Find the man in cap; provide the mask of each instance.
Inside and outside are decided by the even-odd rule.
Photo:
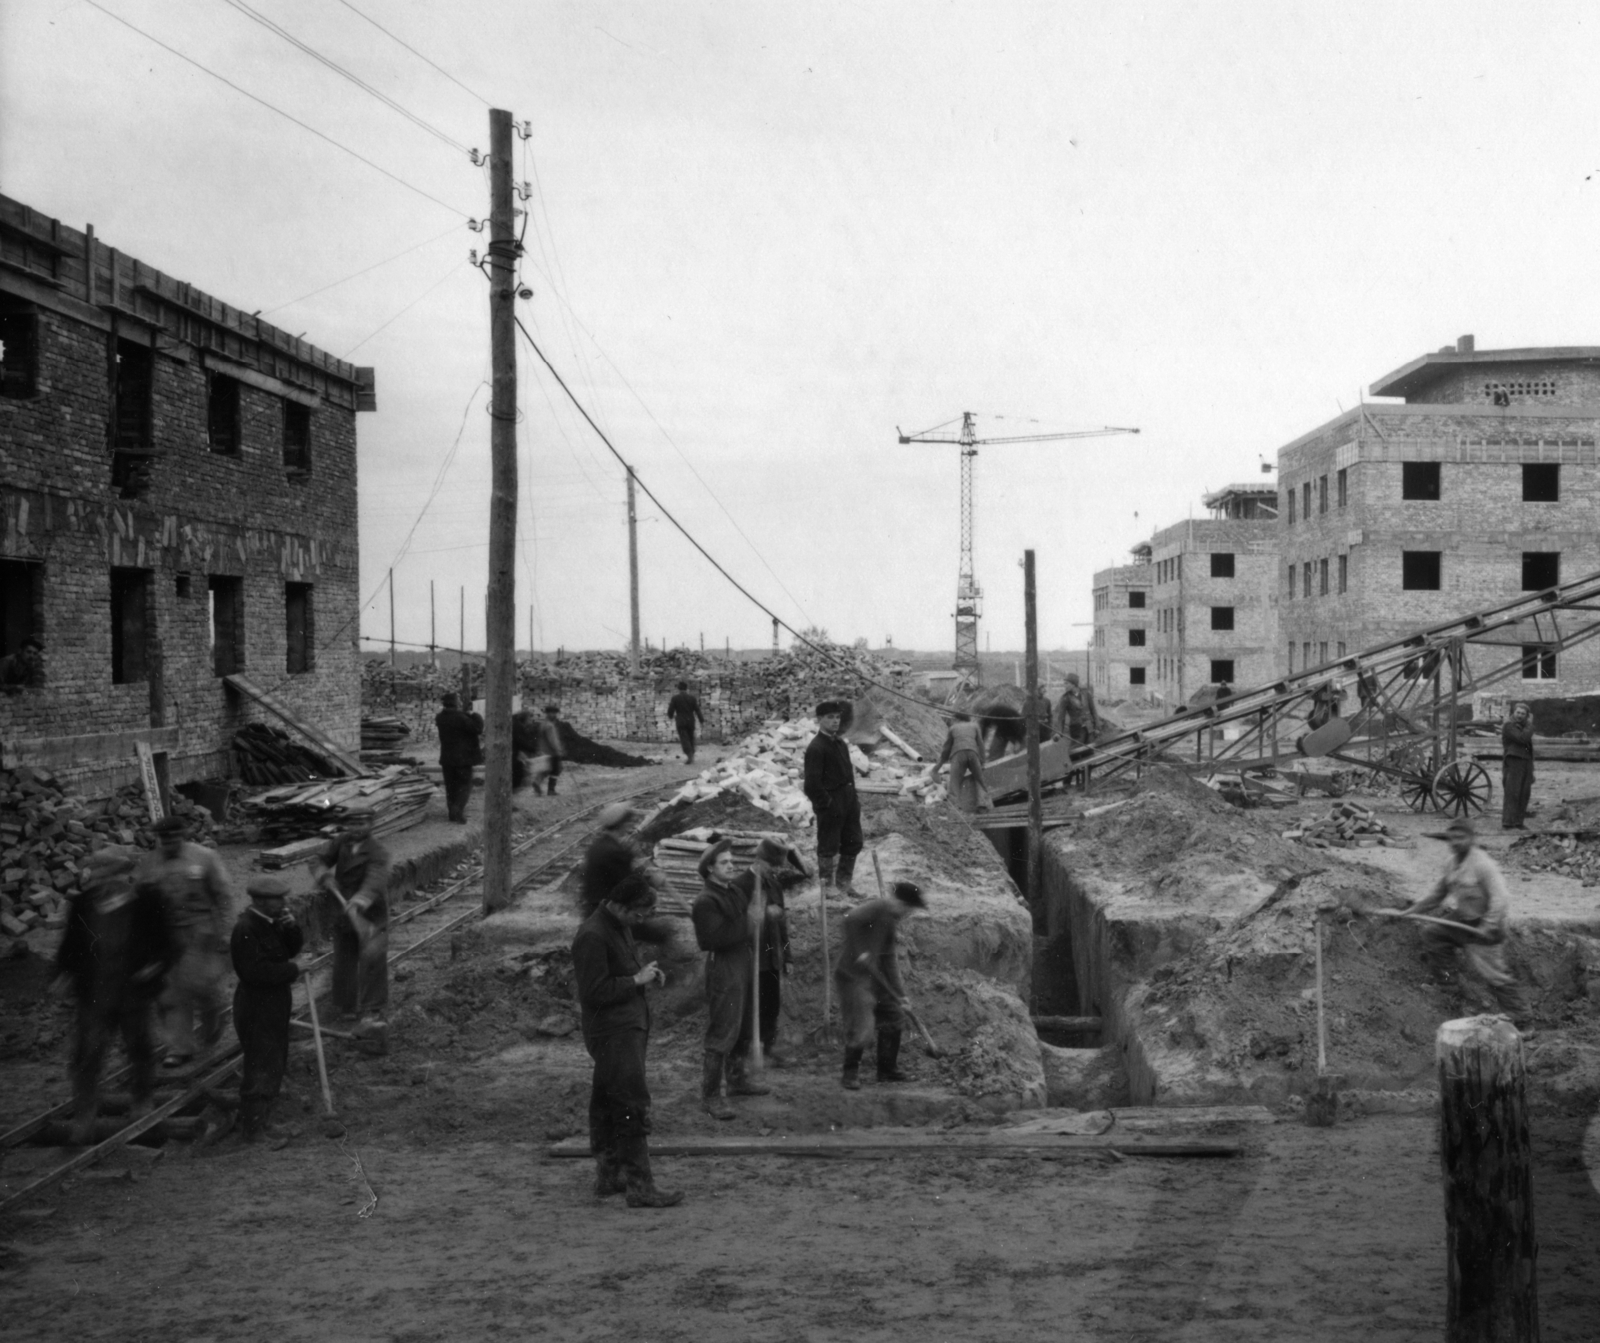
[[[621,802],[608,805],[597,818],[598,829],[586,849],[580,873],[580,888],[586,910],[596,908],[612,889],[642,865],[644,856],[627,835],[638,815],[633,808]]]
[[[565,752],[562,743],[559,705],[546,704],[543,719],[538,718],[529,710],[523,710],[513,716],[513,787],[520,787],[527,773],[521,758],[528,755],[534,757],[531,769],[534,792],[539,793],[541,780],[547,780],[546,793],[552,797],[556,792],[556,778],[560,775]]]
[[[97,1087],[105,1052],[114,1034],[120,1034],[131,1066],[135,1116],[148,1111],[154,1083],[150,1012],[166,976],[183,953],[158,890],[134,884],[138,853],[130,847],[108,846],[89,855],[84,886],[70,901],[65,932],[55,960],[58,973],[70,981],[77,1003],[77,1025],[71,1066],[74,1098],[73,1141],[83,1145],[92,1141],[98,1104]]]
[[[645,990],[666,981],[659,965],[642,961],[633,931],[650,917],[655,902],[654,889],[642,873],[633,873],[611,890],[580,925],[572,947],[572,961],[584,1042],[594,1064],[589,1114],[591,1148],[597,1167],[595,1194],[600,1197],[623,1192],[629,1207],[670,1207],[682,1201],[682,1192],[660,1190],[654,1183],[648,1148],[651,1100],[646,1077],[646,1056],[651,1018]]]
[[[1502,829],[1525,829],[1525,817],[1528,810],[1533,779],[1533,728],[1530,704],[1523,702],[1517,704],[1502,729],[1503,761],[1503,788]]]
[[[196,1018],[199,1024],[198,1045],[207,1049],[220,1038],[226,967],[227,932],[233,908],[233,895],[226,869],[216,852],[187,839],[188,826],[180,817],[168,815],[154,825],[159,847],[144,858],[136,874],[135,883],[158,890],[184,954],[170,976],[160,1004],[166,1038],[166,1066],[178,1067],[192,1059],[197,1047]]]
[[[233,998],[234,1024],[243,1052],[239,1115],[240,1130],[245,1141],[254,1141],[264,1129],[285,1074],[288,1058],[292,985],[301,972],[293,959],[303,947],[303,931],[287,909],[288,883],[269,875],[254,878],[246,885],[250,904],[233,926],[230,944],[231,960],[239,980]]]
[[[861,824],[861,810],[848,746],[840,735],[845,703],[832,699],[816,705],[818,730],[804,753],[803,790],[816,815],[818,875],[824,889],[834,884],[854,895],[851,885],[856,859],[864,845]]]
[[[1100,724],[1097,708],[1091,688],[1082,684],[1078,673],[1070,672],[1066,674],[1063,692],[1057,705],[1055,716],[1056,732],[1080,743],[1091,743],[1099,733]]]
[[[943,764],[949,763],[948,795],[961,810],[973,811],[981,807],[992,807],[984,779],[982,759],[983,751],[980,730],[969,713],[956,711],[938,760],[927,772],[931,778]]]
[[[1482,980],[1503,1012],[1521,1029],[1528,1023],[1528,1012],[1521,990],[1507,964],[1505,949],[1510,900],[1505,878],[1495,861],[1475,843],[1475,829],[1470,818],[1454,818],[1446,828],[1451,852],[1443,874],[1430,893],[1402,911],[1445,919],[1452,926],[1430,923],[1420,925],[1424,959],[1439,983],[1450,984],[1454,978],[1459,954],[1466,968]]]
[[[669,701],[666,711],[667,715],[674,723],[687,763],[692,764],[694,759],[696,728],[697,723],[703,726],[703,717],[697,696],[688,691],[688,682],[681,680],[677,682],[677,692]]]
[[[24,638],[16,651],[0,659],[0,689],[9,694],[19,694],[24,688],[40,686],[44,681],[43,643],[39,638],[30,635]]]
[[[442,695],[442,709],[435,719],[440,745],[440,764],[449,822],[466,824],[466,808],[471,794],[474,768],[482,759],[481,738],[485,724],[480,714],[463,710],[458,695],[452,692]]]
[[[865,900],[849,912],[843,922],[842,945],[833,970],[843,1018],[846,1045],[841,1083],[846,1089],[859,1090],[859,1069],[867,1045],[876,1034],[877,1079],[882,1083],[908,1080],[898,1065],[905,997],[896,954],[897,930],[902,919],[927,906],[919,886],[909,881],[895,881],[890,898]]]
[[[316,854],[316,885],[326,894],[324,926],[332,926],[332,998],[336,1012],[346,1016],[380,1016],[387,1002],[388,972],[386,957],[389,919],[388,892],[391,863],[387,849],[373,834],[371,805],[363,801],[347,806],[346,828]]]

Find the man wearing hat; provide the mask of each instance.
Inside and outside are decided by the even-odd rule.
[[[1453,819],[1446,829],[1452,853],[1444,872],[1432,891],[1402,912],[1441,918],[1456,926],[1429,923],[1420,925],[1424,959],[1438,983],[1449,984],[1454,979],[1459,952],[1466,968],[1482,980],[1503,1012],[1520,1028],[1526,1024],[1529,1015],[1520,989],[1506,962],[1505,947],[1510,900],[1505,878],[1495,861],[1475,843],[1475,827],[1468,817]]]
[[[168,815],[154,825],[159,847],[142,861],[135,877],[136,884],[158,890],[184,954],[170,975],[160,1004],[167,1049],[165,1064],[174,1068],[190,1061],[197,1050],[196,1018],[199,1022],[198,1045],[208,1049],[220,1038],[228,929],[233,907],[233,894],[226,870],[217,853],[186,838],[188,826],[180,817]]]
[[[804,756],[803,791],[811,803],[816,817],[818,873],[823,889],[835,884],[853,895],[851,884],[856,859],[863,847],[860,806],[855,784],[855,774],[848,747],[840,734],[845,707],[842,701],[828,700],[815,706],[819,730],[807,747]]]
[[[481,738],[485,724],[480,714],[463,710],[458,695],[452,692],[442,695],[442,709],[435,719],[440,745],[440,764],[449,822],[466,824],[466,808],[471,794],[474,768],[482,759]]]
[[[1533,779],[1533,728],[1530,704],[1523,702],[1517,704],[1502,729],[1503,759],[1503,783],[1502,829],[1525,829],[1525,817],[1528,810]]]
[[[598,830],[587,847],[580,873],[580,890],[585,910],[592,912],[612,889],[641,866],[643,859],[639,850],[626,836],[637,817],[636,811],[625,803],[613,803],[604,808],[598,818]]]
[[[703,726],[703,717],[698,698],[689,691],[687,681],[679,680],[677,684],[677,692],[669,701],[666,711],[667,715],[674,723],[681,746],[685,754],[686,762],[693,764],[696,744],[695,739],[697,724]]]
[[[682,1201],[682,1192],[660,1190],[654,1183],[648,1148],[651,1100],[646,1077],[646,1056],[651,1018],[645,990],[666,981],[659,965],[642,961],[633,931],[648,920],[655,904],[654,889],[642,873],[633,873],[611,890],[581,924],[572,945],[572,961],[584,1041],[594,1065],[589,1114],[591,1149],[597,1165],[595,1192],[599,1198],[623,1192],[629,1207],[671,1207]]]
[[[387,849],[373,834],[371,805],[363,801],[348,805],[345,829],[317,853],[316,885],[326,894],[324,926],[331,926],[333,950],[332,997],[336,1011],[347,1016],[379,1016],[386,1005],[388,988],[387,945],[389,915],[388,894],[391,862]]]
[[[23,688],[41,686],[44,681],[43,643],[38,637],[30,635],[24,638],[16,651],[0,659],[0,689],[9,694],[18,694]]]
[[[81,1145],[91,1142],[97,1110],[97,1085],[104,1056],[113,1036],[120,1033],[131,1067],[135,1116],[148,1111],[154,1082],[150,1013],[167,975],[183,952],[172,928],[166,907],[157,889],[133,882],[139,851],[123,846],[108,846],[92,853],[86,862],[84,887],[71,898],[64,935],[56,956],[56,971],[70,981],[77,1003],[77,1025],[71,1066],[74,1098],[73,1141]]]
[[[303,931],[285,906],[290,887],[280,878],[268,875],[253,878],[246,887],[251,903],[234,924],[230,941],[231,960],[239,980],[233,997],[234,1023],[243,1053],[239,1115],[240,1128],[245,1141],[254,1141],[265,1126],[287,1069],[291,1008],[291,985],[300,975],[294,959],[303,946]]]
[[[833,971],[843,1017],[845,1044],[842,1084],[846,1089],[859,1090],[859,1069],[867,1045],[876,1034],[877,1081],[894,1083],[908,1079],[898,1066],[905,995],[900,976],[896,950],[898,925],[903,919],[927,906],[919,886],[909,881],[895,881],[889,898],[867,899],[850,911],[843,921],[842,945]]]

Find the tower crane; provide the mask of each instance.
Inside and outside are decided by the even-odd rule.
[[[897,429],[899,444],[949,443],[959,445],[961,474],[960,557],[955,616],[955,656],[953,666],[957,672],[975,671],[978,665],[978,622],[981,612],[982,591],[975,579],[972,550],[973,530],[973,462],[979,445],[1050,441],[1140,433],[1138,428],[1116,427],[1026,435],[979,438],[975,436],[975,413],[963,412],[959,437],[939,437],[934,430],[909,435]]]

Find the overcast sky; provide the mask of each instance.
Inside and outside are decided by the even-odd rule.
[[[428,580],[439,590],[440,641],[453,643],[464,585],[468,645],[482,646],[489,466],[487,298],[465,219],[488,212],[485,173],[465,155],[251,19],[261,14],[461,146],[487,148],[488,103],[532,123],[515,175],[532,181],[522,320],[640,476],[714,556],[788,622],[910,648],[949,648],[958,556],[957,449],[898,446],[896,436],[976,412],[982,436],[1138,425],[1141,436],[989,447],[976,460],[975,565],[987,598],[981,637],[998,650],[1022,645],[1022,550],[1037,550],[1042,644],[1083,647],[1093,573],[1230,481],[1256,481],[1278,447],[1347,408],[1382,373],[1471,331],[1481,348],[1596,343],[1597,24],[1592,6],[1474,4],[650,3],[365,0],[10,0],[0,7],[0,190],[346,358],[377,367],[379,412],[360,417],[363,633],[388,637],[384,573],[411,537],[395,574],[400,639],[428,640]],[[519,644],[526,645],[530,604],[541,647],[621,647],[629,630],[624,475],[525,346],[520,349]],[[652,642],[765,645],[771,626],[641,499],[642,631]],[[114,14],[404,180],[404,186],[116,22]],[[440,66],[449,79],[370,24],[365,13]]]

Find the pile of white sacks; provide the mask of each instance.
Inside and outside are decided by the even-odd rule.
[[[670,801],[694,803],[727,792],[738,792],[754,805],[776,815],[792,825],[803,826],[814,820],[811,806],[802,789],[805,749],[818,730],[814,718],[805,718],[788,722],[771,722],[733,746],[733,754],[684,785]],[[928,776],[927,767],[902,756],[889,758],[888,748],[873,760],[854,744],[848,745],[860,791],[914,797],[930,807],[947,795],[942,781]]]

